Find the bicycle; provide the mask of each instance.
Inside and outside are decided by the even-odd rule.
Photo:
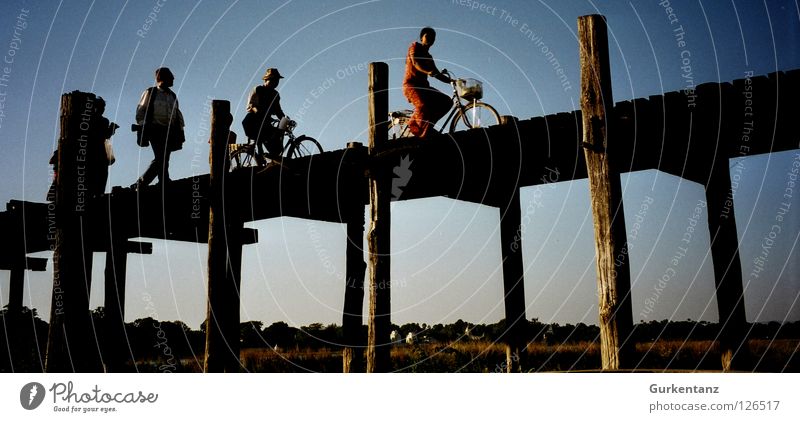
[[[296,127],[297,123],[293,120],[284,117],[280,121],[272,120],[270,124],[278,123],[276,129],[282,131],[285,142],[280,156],[276,157],[272,154],[266,152],[259,154],[257,151],[257,144],[255,140],[248,138],[247,143],[241,144],[229,144],[230,170],[232,171],[236,169],[248,167],[262,166],[266,164],[268,159],[275,161],[280,161],[280,157],[290,158],[290,159],[302,157],[315,154],[319,154],[324,151],[318,141],[311,137],[305,135],[295,136],[293,131]]]
[[[449,134],[457,131],[490,126],[500,124],[500,114],[490,105],[481,101],[483,92],[481,82],[472,78],[458,79],[444,68],[441,73],[451,78],[453,107],[437,132],[442,133],[445,127],[450,123]],[[394,130],[390,135],[390,139],[394,139],[413,136],[408,127],[408,123],[414,110],[401,110],[389,113],[390,122],[389,123],[390,131]],[[468,102],[462,104],[462,99]]]

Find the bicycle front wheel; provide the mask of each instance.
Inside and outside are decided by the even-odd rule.
[[[319,154],[323,152],[321,145],[313,138],[306,136],[300,136],[293,141],[290,145],[286,155],[289,158],[297,158],[315,154]]]
[[[491,105],[481,102],[470,102],[461,110],[457,114],[451,124],[450,133],[459,131],[496,125],[500,124],[500,115]]]

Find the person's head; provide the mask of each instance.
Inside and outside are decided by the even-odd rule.
[[[104,113],[106,106],[105,100],[101,97],[97,97],[96,101],[95,102],[95,108],[97,111],[98,115],[102,115]]]
[[[283,78],[280,74],[277,68],[268,68],[265,73],[262,79],[264,80],[264,86],[277,87],[279,80]]]
[[[422,45],[429,47],[433,45],[435,41],[436,37],[436,33],[434,29],[430,27],[426,27],[421,30],[420,35],[420,41]]]
[[[172,86],[174,81],[174,76],[168,67],[161,67],[155,70],[155,78],[158,85],[163,87],[167,87],[167,88]]]

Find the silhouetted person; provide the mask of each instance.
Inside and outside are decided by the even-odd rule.
[[[282,138],[283,132],[272,125],[273,115],[279,120],[285,116],[280,104],[280,95],[276,89],[282,77],[277,68],[268,68],[263,77],[263,84],[254,88],[249,98],[247,109],[248,114],[242,122],[245,133],[247,137],[256,141],[259,158],[263,153],[263,147],[266,146],[267,150],[271,155],[280,156],[283,149]]]
[[[136,182],[131,187],[135,189],[149,185],[157,176],[161,185],[169,181],[169,159],[171,152],[181,149],[185,138],[183,133],[184,123],[183,117],[180,111],[176,94],[170,89],[173,85],[174,77],[171,71],[165,67],[155,70],[156,85],[145,90],[142,95],[136,111],[136,121],[141,131],[141,146],[145,147],[149,144],[152,148],[154,153],[154,159],[146,170]]]
[[[119,126],[103,116],[106,104],[101,96],[94,101],[92,114],[87,127],[88,133],[83,163],[87,168],[88,179],[84,182],[90,197],[99,196],[104,193],[108,175],[108,167],[112,164],[109,160],[106,148],[106,140],[110,140]],[[47,201],[55,202],[56,189],[55,180],[58,174],[58,152],[56,149],[48,162],[53,166],[53,181],[47,193]]]
[[[434,44],[436,36],[434,29],[425,26],[420,33],[420,41],[412,43],[408,50],[405,74],[403,84],[403,92],[410,103],[414,105],[415,111],[408,123],[409,130],[415,136],[423,138],[427,136],[434,130],[433,125],[446,114],[453,104],[449,96],[431,87],[428,81],[429,75],[445,83],[450,83],[451,79],[438,70],[429,51],[430,47]]]
[[[108,168],[111,164],[106,150],[106,140],[111,138],[119,126],[109,120],[103,116],[106,104],[102,97],[98,97],[95,102],[95,107],[94,114],[90,123],[90,130],[91,134],[87,154],[87,164],[91,166],[91,179],[88,184],[91,196],[98,196],[104,193],[108,175]]]

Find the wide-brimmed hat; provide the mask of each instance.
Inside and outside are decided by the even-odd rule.
[[[264,80],[277,79],[284,78],[280,74],[277,68],[268,68],[265,73],[262,79]]]

